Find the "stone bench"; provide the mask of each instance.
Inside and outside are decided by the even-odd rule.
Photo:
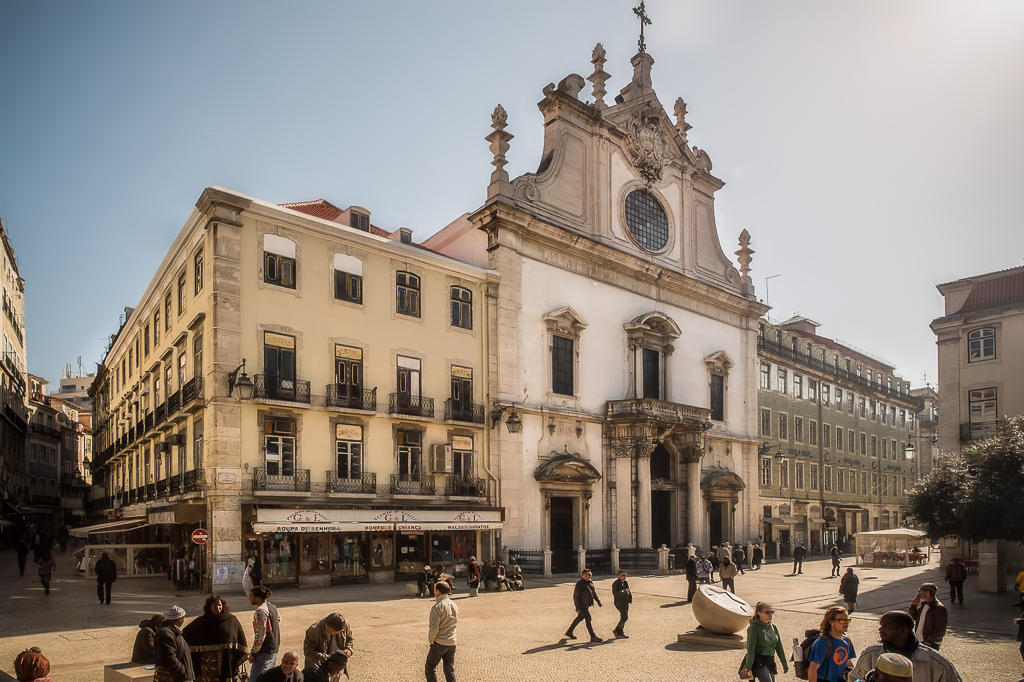
[[[144,665],[129,662],[127,663],[112,664],[104,667],[104,682],[152,682],[155,670],[151,667],[147,669]]]

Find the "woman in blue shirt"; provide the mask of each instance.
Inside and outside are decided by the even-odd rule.
[[[851,620],[846,608],[840,607],[831,607],[826,612],[820,626],[820,636],[812,645],[809,657],[808,682],[841,682],[844,678],[847,669],[852,667],[851,661],[856,655],[853,644],[845,635],[849,627]]]

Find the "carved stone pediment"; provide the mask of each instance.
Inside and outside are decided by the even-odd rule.
[[[590,483],[600,479],[601,475],[593,465],[575,454],[566,452],[560,453],[553,452],[551,458],[539,463],[534,472],[534,478],[541,482],[583,482]]]
[[[550,332],[565,335],[574,338],[578,337],[581,331],[589,325],[572,307],[566,306],[543,315],[542,319],[548,326]]]
[[[724,492],[724,491],[737,493],[745,489],[746,485],[740,476],[730,470],[721,468],[715,468],[705,473],[701,481],[701,489],[707,493],[713,491]]]
[[[717,374],[728,375],[731,368],[735,364],[724,350],[712,354],[704,358],[705,364],[709,371]]]

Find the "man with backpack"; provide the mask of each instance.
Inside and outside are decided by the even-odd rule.
[[[819,627],[819,635],[809,649],[807,678],[811,682],[843,682],[848,669],[852,666],[851,660],[857,655],[852,643],[845,635],[849,627],[851,620],[846,609],[842,607],[832,607],[827,610]]]
[[[881,656],[892,653],[902,655],[913,663],[913,679],[917,682],[963,682],[953,665],[938,652],[920,642],[914,631],[914,623],[909,614],[903,611],[887,611],[881,618],[879,624],[880,643],[865,648],[859,657],[851,675],[853,679],[865,678],[874,667]]]

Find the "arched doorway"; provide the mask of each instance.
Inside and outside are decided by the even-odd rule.
[[[651,514],[652,546],[656,548],[663,544],[670,547],[673,545],[673,524],[674,494],[673,487],[675,479],[671,453],[660,443],[652,452],[650,458],[650,474],[652,483],[651,500]]]
[[[737,474],[724,468],[715,468],[706,473],[701,482],[701,488],[707,507],[709,541],[711,545],[719,545],[725,542],[734,542],[742,539],[734,537],[735,533],[734,513],[739,500],[739,493],[745,489],[745,484]]]
[[[566,453],[555,453],[548,459],[541,461],[534,472],[534,478],[541,483],[541,491],[544,502],[544,526],[542,530],[543,545],[552,550],[552,572],[557,573],[576,572],[575,550],[578,545],[586,546],[589,527],[588,520],[593,483],[601,478],[600,474],[594,466],[576,454]]]

